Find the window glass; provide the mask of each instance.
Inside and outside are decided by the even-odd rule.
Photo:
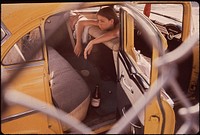
[[[132,48],[136,56],[136,62],[138,66],[140,69],[149,80],[150,78],[151,63],[152,53],[152,47],[146,37],[144,33],[142,32],[140,27],[139,26],[139,22],[134,18],[133,17],[134,23],[134,35],[133,33],[134,37],[133,36],[134,40],[134,48]]]
[[[147,81],[149,82],[150,76],[151,64],[152,52],[152,48],[150,44],[150,42],[148,42],[148,38],[145,35],[144,31],[142,31],[142,27],[145,27],[143,26],[142,26],[140,21],[133,17],[135,15],[131,15],[125,11],[120,13],[124,16],[120,17],[123,18],[121,24],[122,22],[123,27],[121,27],[123,34],[123,41],[125,52],[127,52],[128,56],[131,57],[134,67],[141,69],[137,71],[142,72],[142,75],[146,76]],[[147,27],[143,28],[144,29]]]
[[[37,28],[32,31],[23,36],[23,37],[16,42],[6,55],[2,62],[3,65],[19,64],[22,63],[34,61],[41,60],[44,58],[43,55],[42,48],[42,44],[41,33],[39,28]]]

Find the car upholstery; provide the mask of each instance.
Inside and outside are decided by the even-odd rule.
[[[87,85],[83,79],[69,63],[69,62],[64,59],[56,50],[49,46],[48,47],[48,53],[49,71],[51,75],[53,71],[53,75],[51,78],[52,83],[51,85],[53,101],[58,107],[64,111],[69,113],[73,111],[78,107],[83,111],[83,112],[78,115],[83,115],[87,113],[87,111],[89,103],[90,95],[90,91]],[[84,104],[81,103],[85,102],[84,103]]]

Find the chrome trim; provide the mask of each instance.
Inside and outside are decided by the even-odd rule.
[[[25,112],[24,112],[13,115],[6,117],[1,119],[1,123],[9,122],[10,121],[18,119],[22,117],[23,117],[39,112],[36,110],[30,110]]]
[[[24,64],[23,67],[21,65],[21,64],[14,65],[4,66],[4,69],[7,70],[15,70],[20,68],[27,68],[31,67],[40,66],[44,65],[44,60],[35,62],[27,63],[21,63]]]
[[[1,46],[5,43],[7,39],[11,37],[11,33],[7,28],[1,20],[1,29],[3,29],[6,34],[4,38],[1,40]]]

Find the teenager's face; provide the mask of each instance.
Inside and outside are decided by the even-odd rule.
[[[101,30],[106,30],[110,29],[114,27],[114,20],[113,19],[109,20],[107,18],[100,15],[97,15],[98,25]]]

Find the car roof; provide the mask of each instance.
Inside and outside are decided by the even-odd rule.
[[[65,2],[60,3],[24,3],[6,4],[2,4],[1,12],[2,11],[1,17],[1,21],[3,21],[3,24],[8,28],[11,33],[14,33],[21,28],[26,25],[35,20],[40,19],[45,19],[45,17],[47,17],[53,14],[58,13],[60,12],[74,9],[91,7],[96,6],[100,6],[114,4],[121,3],[119,2],[69,2]]]

